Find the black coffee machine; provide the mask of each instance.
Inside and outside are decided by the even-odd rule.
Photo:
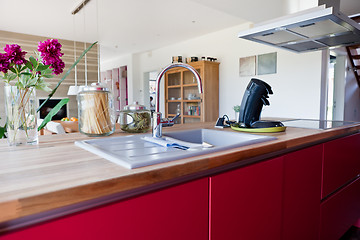
[[[281,122],[277,121],[260,121],[260,116],[262,109],[263,105],[271,105],[267,98],[269,98],[268,94],[273,94],[270,85],[263,81],[258,79],[252,78],[245,91],[240,108],[239,117],[238,122],[240,127],[249,128],[261,128],[280,127],[285,126]]]

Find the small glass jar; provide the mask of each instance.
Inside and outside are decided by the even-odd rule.
[[[115,129],[115,114],[112,95],[108,88],[100,83],[92,83],[91,86],[86,86],[78,93],[77,97],[78,101],[79,131],[85,135],[94,136],[105,136],[109,135],[113,133]]]
[[[120,127],[123,131],[131,133],[143,133],[148,131],[151,127],[151,111],[147,110],[145,106],[138,104],[138,102],[134,102],[134,104],[125,106],[123,110],[121,111],[120,112],[118,122],[120,125]]]

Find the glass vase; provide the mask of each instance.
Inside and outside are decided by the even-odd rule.
[[[5,85],[5,108],[7,119],[7,124],[6,122],[7,130],[6,137],[10,146],[26,145],[24,144],[33,145],[38,144],[37,118],[36,115],[36,92],[35,88],[31,87],[32,88],[19,89],[15,86]]]

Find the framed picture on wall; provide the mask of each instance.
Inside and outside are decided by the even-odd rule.
[[[244,57],[239,59],[239,68],[240,76],[252,76],[256,74],[256,56],[251,56],[247,57]]]
[[[258,55],[258,59],[257,64],[258,62],[257,70],[257,74],[260,75],[269,74],[273,74],[277,72],[277,54],[275,51],[274,53],[270,53],[266,54]]]

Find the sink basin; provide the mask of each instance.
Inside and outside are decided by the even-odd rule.
[[[154,143],[143,140],[144,137],[151,137],[151,134],[143,134],[87,140],[74,142],[76,145],[102,157],[120,165],[130,169],[140,167],[196,156],[228,149],[277,139],[274,137],[257,135],[246,133],[206,129],[197,129],[193,130],[173,132],[163,134],[163,137],[168,137],[195,145],[200,145],[200,147],[193,148],[186,150],[170,147],[164,147]],[[206,146],[201,148],[201,145]]]

